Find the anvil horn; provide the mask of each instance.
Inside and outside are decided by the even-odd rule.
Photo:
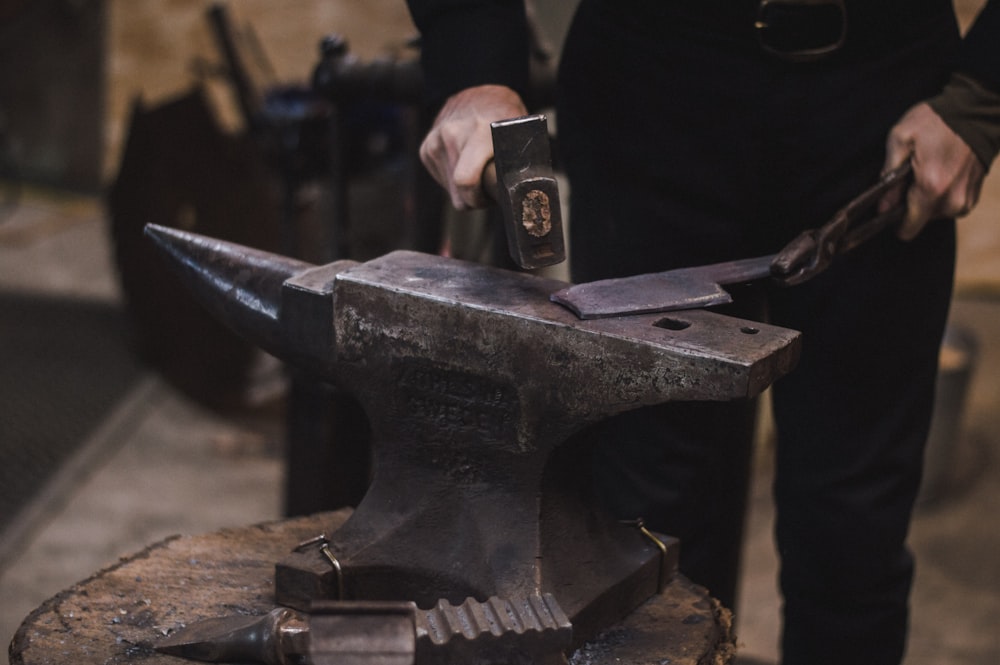
[[[309,263],[237,244],[163,226],[147,224],[144,233],[153,241],[184,284],[214,316],[236,332],[274,355],[285,357],[288,346],[279,318],[282,298],[282,288],[285,281],[314,267]]]

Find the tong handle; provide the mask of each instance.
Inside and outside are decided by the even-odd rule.
[[[835,256],[854,249],[887,227],[899,223],[905,210],[905,203],[902,201],[888,211],[868,217],[883,195],[891,188],[907,181],[912,175],[912,164],[908,161],[881,176],[878,182],[853,199],[821,227],[804,231],[776,254],[771,264],[771,275],[781,284],[787,286],[801,284],[827,268]]]

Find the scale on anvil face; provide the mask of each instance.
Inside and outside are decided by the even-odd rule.
[[[754,396],[791,369],[798,357],[799,333],[701,311],[583,321],[548,298],[566,283],[404,250],[361,264],[345,261],[319,266],[175,230],[151,226],[146,231],[169,257],[195,294],[222,320],[272,353],[353,393],[370,418],[376,469],[369,491],[345,524],[327,537],[296,547],[275,568],[276,603],[309,615],[284,610],[241,629],[277,654],[292,653],[319,662],[348,643],[355,662],[411,663],[460,663],[475,654],[476,662],[539,662],[566,653],[620,621],[660,591],[676,570],[677,541],[613,519],[590,500],[588,455],[562,443],[589,424],[641,406],[677,400],[729,400]],[[192,645],[191,632],[168,639],[175,646]],[[190,648],[173,652],[198,657],[205,654]],[[343,639],[330,647],[330,630]]]

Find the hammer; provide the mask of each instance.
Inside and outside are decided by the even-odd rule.
[[[483,188],[498,205],[502,214],[510,256],[518,266],[529,270],[560,263],[566,259],[558,184],[553,171],[546,116],[537,114],[491,123],[494,151],[494,158],[483,171]]]

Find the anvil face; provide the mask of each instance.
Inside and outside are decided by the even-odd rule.
[[[366,409],[373,431],[375,474],[370,489],[348,522],[331,536],[327,557],[315,551],[297,552],[277,566],[278,602],[302,608],[319,598],[407,600],[429,608],[443,598],[456,605],[468,598],[517,598],[551,592],[573,623],[575,641],[618,621],[657,590],[663,570],[674,566],[675,549],[664,553],[639,530],[616,522],[594,505],[588,490],[588,452],[563,445],[575,431],[616,413],[673,400],[727,400],[754,396],[792,368],[799,352],[797,332],[700,311],[583,321],[548,299],[566,283],[415,252],[396,252],[363,264],[343,262],[318,267],[191,234],[157,228],[148,232],[172,257],[196,294],[227,323],[277,355],[317,373],[352,393]]]

